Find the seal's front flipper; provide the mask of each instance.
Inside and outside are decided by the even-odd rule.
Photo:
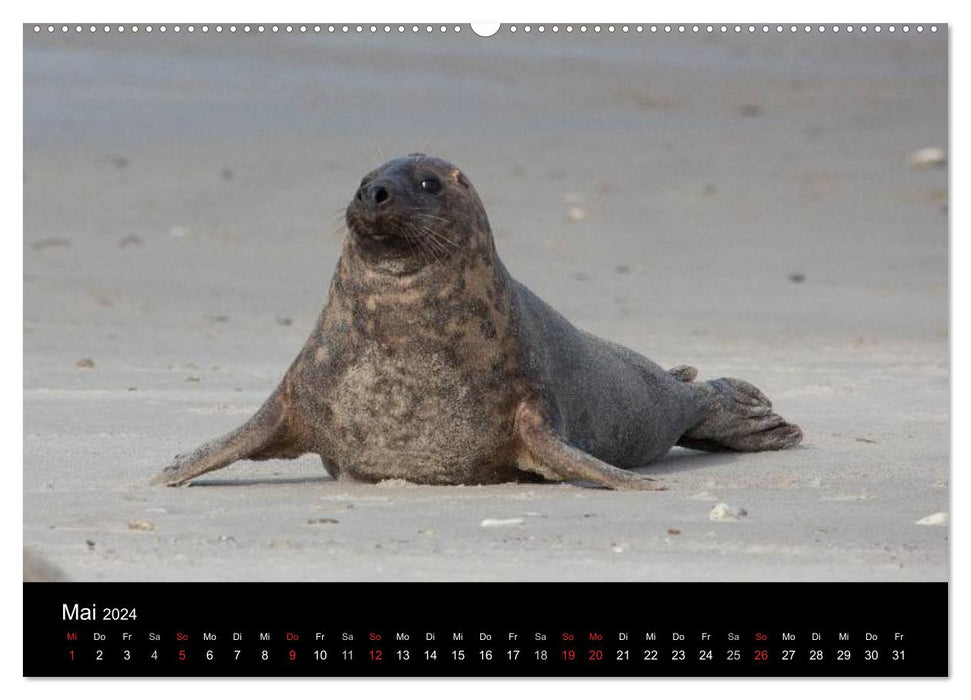
[[[692,385],[705,397],[708,412],[701,422],[684,433],[677,444],[683,447],[708,451],[718,451],[731,450],[745,452],[787,449],[799,443],[804,435],[798,425],[788,423],[780,416],[772,411],[771,401],[755,386],[742,380],[729,378],[723,378]]]
[[[220,438],[215,439],[203,445],[190,454],[177,456],[173,463],[153,478],[151,483],[158,485],[177,486],[205,473],[219,469],[241,459],[265,459],[300,456],[301,451],[296,449],[286,418],[286,406],[279,394],[275,393],[259,410],[256,414],[240,427]]]
[[[516,419],[516,430],[523,446],[516,464],[523,470],[538,474],[551,481],[580,480],[593,482],[612,489],[625,490],[663,490],[664,486],[657,481],[613,466],[565,443],[556,436],[545,420],[542,412],[533,404],[524,402],[518,409]]]

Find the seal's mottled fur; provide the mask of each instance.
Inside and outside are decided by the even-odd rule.
[[[285,458],[318,453],[331,476],[369,481],[397,478],[424,484],[476,484],[523,480],[584,480],[615,488],[659,489],[658,482],[627,470],[648,464],[677,444],[704,450],[732,449],[743,451],[781,449],[799,443],[802,431],[772,412],[769,400],[756,388],[735,378],[694,383],[695,369],[682,366],[668,372],[633,351],[579,330],[510,275],[498,257],[484,208],[468,179],[452,163],[418,154],[390,161],[364,178],[347,211],[348,233],[324,310],[305,345],[275,391],[260,410],[241,428],[175,460],[155,481],[173,486],[241,459]]]

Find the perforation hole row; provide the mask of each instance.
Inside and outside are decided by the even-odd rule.
[[[291,34],[425,34],[460,33],[464,29],[461,25],[393,24],[288,24],[284,25],[244,24],[220,24],[100,25],[36,24],[32,26],[34,33],[133,33],[194,33]],[[697,34],[734,33],[738,34],[825,33],[908,33],[939,32],[938,25],[838,25],[755,24],[742,25],[710,24],[616,25],[612,24],[521,25],[512,24],[499,29],[514,34],[546,33],[589,34],[628,34],[632,33]]]

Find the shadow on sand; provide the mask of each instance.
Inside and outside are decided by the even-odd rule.
[[[650,465],[633,471],[646,476],[660,478],[698,469],[703,469],[731,463],[746,458],[744,454],[729,451],[713,453],[692,450],[675,447],[660,460]],[[193,482],[188,486],[193,487],[240,487],[264,485],[303,485],[322,484],[335,481],[329,476],[324,474],[319,476],[297,477],[280,477],[274,476],[239,478],[205,479]],[[367,482],[349,482],[355,484],[363,484]],[[586,482],[575,482],[586,486]]]

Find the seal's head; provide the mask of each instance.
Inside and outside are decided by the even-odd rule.
[[[405,157],[392,159],[364,177],[346,211],[346,220],[352,244],[360,258],[371,268],[397,275],[411,274],[434,265],[439,265],[463,251],[468,252],[484,244],[491,245],[491,235],[482,204],[468,179],[455,165],[440,159],[416,153]]]

